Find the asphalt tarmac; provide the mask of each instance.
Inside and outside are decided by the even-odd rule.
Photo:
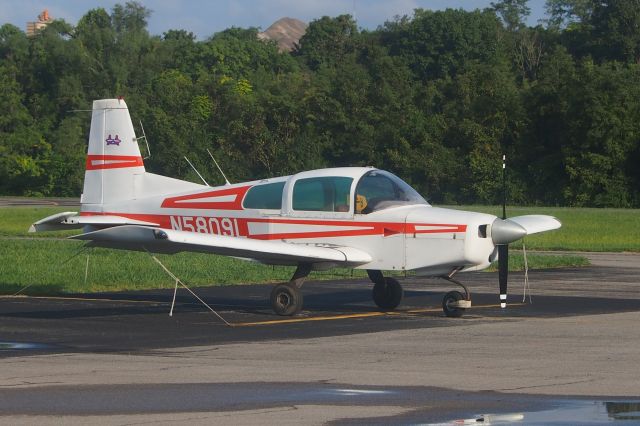
[[[179,290],[173,316],[169,317],[172,291],[154,291],[81,295],[62,298],[0,297],[0,423],[22,424],[72,423],[123,424],[152,421],[234,424],[364,423],[369,424],[450,422],[459,419],[528,424],[553,424],[570,415],[575,423],[599,420],[607,424],[611,412],[633,412],[640,395],[640,375],[637,368],[640,358],[640,300],[640,255],[601,255],[587,268],[535,271],[529,274],[532,296],[523,303],[523,274],[511,274],[509,308],[499,309],[496,273],[469,273],[458,277],[471,287],[474,306],[462,319],[445,318],[440,307],[443,293],[456,287],[439,279],[409,278],[403,281],[406,296],[396,312],[379,312],[371,300],[371,284],[365,281],[307,282],[303,288],[305,307],[301,315],[289,319],[272,314],[268,300],[271,285],[259,285],[199,288],[193,289],[231,325],[227,325],[184,290]]]
[[[49,206],[54,207],[59,206],[80,207],[80,200],[77,198],[44,198],[22,197],[14,197],[2,196],[0,199],[0,208],[5,207],[23,206],[24,207],[36,207]]]
[[[461,321],[444,317],[440,305],[443,294],[456,286],[440,279],[409,278],[403,281],[404,297],[401,307],[394,312],[380,312],[371,299],[372,284],[365,280],[334,282],[308,282],[303,286],[304,310],[296,317],[281,317],[272,312],[269,301],[272,285],[252,285],[198,288],[192,289],[230,325],[226,324],[184,289],[179,288],[173,315],[169,316],[173,290],[80,294],[63,297],[0,297],[1,342],[15,342],[31,345],[30,353],[100,352],[135,353],[156,349],[214,345],[242,342],[287,339],[301,339],[408,329],[458,326],[462,323],[544,317],[562,317],[640,311],[640,298],[629,298],[620,289],[608,296],[593,284],[603,282],[606,274],[598,268],[532,272],[532,302],[522,300],[523,274],[512,274],[512,288],[520,294],[511,296],[509,308],[504,310],[499,307],[496,293],[490,293],[491,287],[497,286],[497,275],[484,273],[466,274],[461,277],[472,290],[473,306]],[[19,356],[25,353],[24,349],[13,350],[6,343],[0,357]],[[615,278],[633,285],[637,275],[621,276],[618,271]],[[548,287],[543,294],[536,294],[538,281]],[[589,297],[575,286],[588,287],[591,293]],[[572,281],[569,287],[565,283],[570,276]]]

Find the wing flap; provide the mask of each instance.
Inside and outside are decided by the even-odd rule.
[[[237,257],[254,259],[268,263],[289,264],[296,264],[301,262],[318,263],[333,263],[348,266],[362,265],[371,261],[371,257],[368,253],[351,247],[335,246],[322,246],[291,243],[280,241],[258,240],[248,238],[194,233],[153,227],[129,225],[115,227],[77,235],[69,238],[81,240],[89,240],[96,246],[135,250],[148,250],[152,252],[167,253],[174,253],[184,251],[203,252]]]

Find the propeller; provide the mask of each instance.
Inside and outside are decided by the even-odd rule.
[[[508,280],[508,260],[509,254],[508,247],[508,243],[498,244],[498,274],[500,297],[500,304],[501,308],[506,308]],[[506,155],[503,153],[502,174],[502,220],[506,221],[507,218],[506,213]]]
[[[541,215],[531,215],[517,216],[507,220],[506,211],[506,155],[503,155],[502,174],[502,218],[496,218],[491,225],[491,237],[493,242],[497,249],[498,257],[498,276],[501,308],[506,308],[508,280],[509,249],[509,243],[516,241],[528,235],[560,228],[561,224],[559,220],[551,216]]]

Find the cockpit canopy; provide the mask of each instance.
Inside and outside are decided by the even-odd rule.
[[[413,188],[396,176],[388,172],[376,169],[354,168],[344,168],[340,169],[325,169],[300,173],[288,178],[281,178],[252,186],[245,196],[243,204],[244,208],[291,211],[294,215],[315,212],[338,213],[342,215],[365,214],[397,206],[421,204],[429,205]]]
[[[366,214],[385,209],[405,205],[423,204],[428,205],[427,201],[411,187],[398,177],[388,172],[380,170],[372,170],[364,175],[358,182],[355,191],[355,214]]]

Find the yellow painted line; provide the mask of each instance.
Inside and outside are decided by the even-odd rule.
[[[78,301],[88,301],[111,302],[138,303],[155,304],[161,304],[168,305],[168,302],[141,300],[117,299],[95,298],[72,297],[54,296],[29,296],[17,295],[13,296],[9,295],[10,296],[0,296],[1,299],[38,299],[55,300]]]
[[[330,316],[325,316],[301,318],[295,318],[280,320],[273,320],[253,322],[237,323],[232,323],[232,326],[237,327],[264,325],[270,325],[285,324],[318,321],[325,321],[346,319],[374,317],[385,316],[391,314],[391,312],[369,312],[367,313],[349,314]]]
[[[415,314],[422,313],[439,312],[443,311],[442,310],[441,306],[437,308],[431,308],[415,309],[403,311],[398,311],[398,313]]]

